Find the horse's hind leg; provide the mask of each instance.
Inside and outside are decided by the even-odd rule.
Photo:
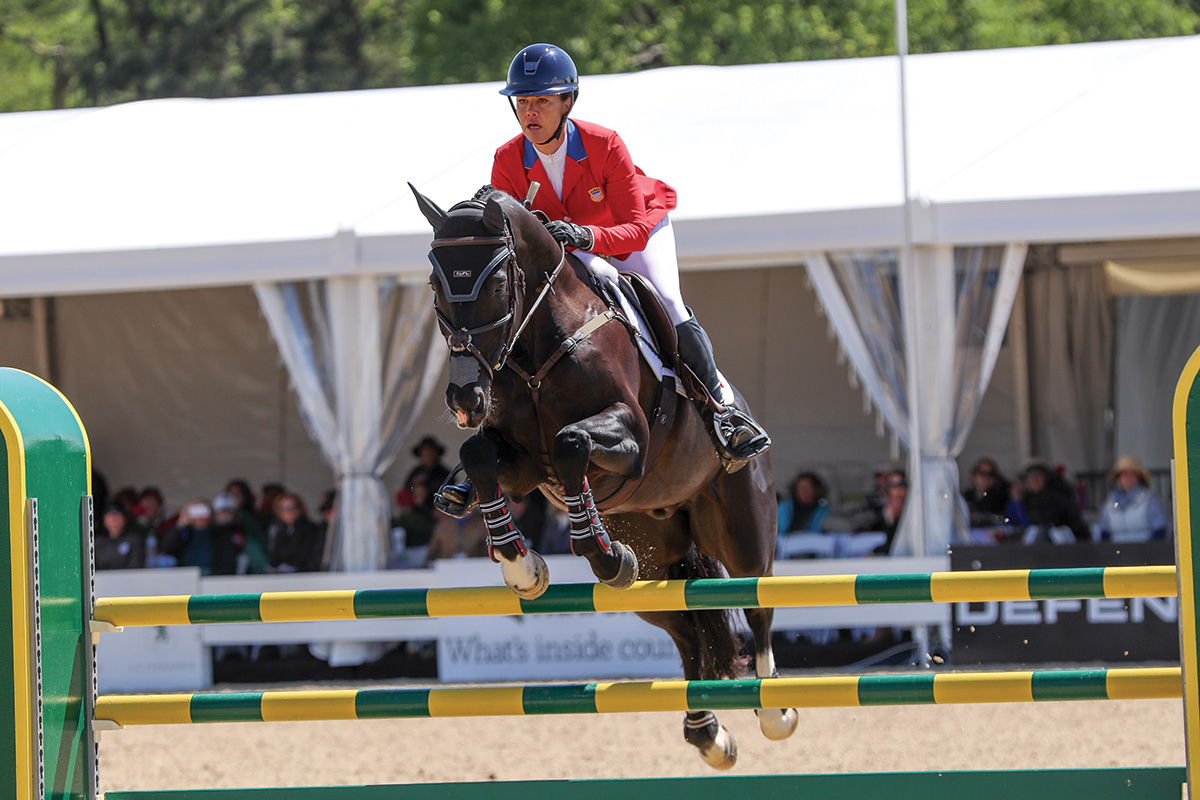
[[[700,651],[705,645],[697,623],[710,621],[700,620],[697,616],[703,614],[712,615],[714,623],[719,618],[721,611],[647,612],[637,614],[643,619],[665,630],[672,638],[682,658],[684,675],[686,680],[717,679],[727,676],[705,673],[701,665]],[[716,770],[728,770],[736,764],[738,751],[736,740],[731,732],[719,722],[712,710],[691,710],[686,713],[684,723],[684,740],[697,748],[703,760]]]
[[[755,670],[757,678],[773,678],[779,676],[775,664],[771,642],[771,632],[774,608],[745,609],[745,614],[755,642]],[[769,739],[780,740],[787,738],[795,732],[798,724],[798,714],[795,708],[781,709],[765,709],[756,709],[762,733]]]
[[[465,469],[476,489],[480,509],[488,529],[488,544],[489,556],[500,565],[505,582],[514,593],[525,599],[533,599],[544,593],[549,583],[549,570],[542,557],[527,547],[523,535],[516,527],[507,508],[507,501],[499,485],[500,462],[495,444],[483,434],[477,434],[464,441],[459,454]]]
[[[719,476],[721,492],[700,498],[693,508],[693,529],[701,551],[714,555],[724,564],[731,577],[761,577],[772,575],[776,534],[776,508],[769,458],[758,458],[736,473]],[[756,676],[760,678],[778,677],[771,642],[771,630],[775,610],[768,608],[744,610],[754,640]],[[765,736],[775,740],[788,738],[797,728],[798,715],[795,709],[757,709],[761,729]]]

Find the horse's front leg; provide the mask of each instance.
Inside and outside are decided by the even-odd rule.
[[[644,465],[644,450],[648,437],[648,427],[643,417],[624,403],[618,403],[593,416],[562,428],[555,437],[553,458],[555,468],[562,483],[570,521],[572,553],[587,558],[597,579],[617,588],[627,588],[638,578],[637,556],[623,543],[611,540],[600,517],[586,476],[589,464],[594,463],[608,472],[632,478],[640,475]]]
[[[488,530],[488,553],[492,560],[500,564],[506,585],[521,598],[532,599],[544,594],[549,584],[549,570],[542,557],[527,547],[522,533],[516,526],[507,507],[507,500],[499,485],[499,476],[502,465],[496,444],[481,432],[467,439],[460,448],[460,457],[465,471],[475,487],[480,510]]]

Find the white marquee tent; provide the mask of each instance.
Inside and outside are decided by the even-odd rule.
[[[578,114],[621,131],[642,169],[675,185],[681,202],[673,216],[684,270],[806,263],[841,342],[874,402],[902,441],[917,433],[912,463],[926,480],[924,507],[935,532],[923,549],[945,548],[953,523],[948,495],[958,484],[953,461],[988,382],[1027,244],[1200,236],[1200,108],[1187,88],[1200,70],[1200,36],[917,56],[908,62],[908,132],[914,267],[894,304],[907,308],[914,348],[883,353],[867,327],[889,321],[855,302],[856,292],[886,289],[888,270],[870,250],[903,248],[905,238],[898,60],[885,58],[728,67],[683,67],[584,79]],[[470,195],[488,178],[492,151],[516,129],[496,83],[222,100],[159,100],[104,108],[0,115],[0,297],[27,297],[252,284],[285,360],[310,429],[339,475],[350,529],[368,533],[340,556],[344,568],[375,567],[380,550],[378,527],[386,506],[378,479],[437,380],[438,349],[423,292],[429,231],[407,192],[407,180],[444,205]],[[978,275],[983,311],[973,316],[955,308],[954,275],[967,269]],[[905,407],[922,408],[919,427],[905,418]],[[912,379],[893,369],[913,358]],[[964,371],[962,347],[974,353]]]

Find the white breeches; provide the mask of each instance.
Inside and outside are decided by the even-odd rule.
[[[685,307],[681,293],[675,239],[668,214],[651,231],[645,250],[631,254],[623,261],[612,259],[607,262],[620,271],[634,272],[648,279],[660,294],[673,323],[678,324],[687,320],[691,315]],[[588,252],[576,251],[575,255],[590,268],[593,261],[601,257]]]

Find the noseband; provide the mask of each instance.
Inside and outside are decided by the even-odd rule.
[[[554,281],[565,263],[566,253],[564,246],[559,262],[547,279],[545,285],[519,326],[514,330],[511,322],[521,314],[526,275],[517,260],[509,218],[505,215],[503,233],[498,236],[474,236],[435,238],[431,243],[430,260],[439,272],[446,274],[435,254],[438,248],[466,246],[498,246],[503,249],[494,256],[482,272],[474,291],[468,298],[448,302],[473,302],[477,297],[478,289],[489,274],[503,262],[508,278],[508,312],[497,319],[470,329],[463,327],[457,329],[435,304],[435,314],[445,334],[452,355],[471,355],[492,380],[495,372],[503,368],[519,337],[548,292],[552,290]],[[507,325],[507,331],[500,350],[495,359],[487,359],[473,341],[474,336]],[[450,382],[463,387],[477,378],[455,368],[452,360]]]

